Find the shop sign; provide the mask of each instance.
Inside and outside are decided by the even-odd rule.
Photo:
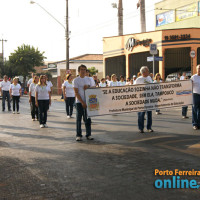
[[[48,66],[48,68],[57,68],[57,65],[54,63],[49,63]]]
[[[175,20],[175,12],[176,11],[172,10],[170,11],[156,15],[156,27],[157,27],[171,23],[173,23]]]
[[[177,10],[176,8],[176,21],[180,21],[186,19],[198,16],[198,7],[197,3],[194,3],[192,4],[178,8]]]
[[[165,41],[174,40],[172,41],[177,40],[189,40],[191,38],[190,34],[183,34],[179,35],[171,35],[163,37],[165,38]]]
[[[134,47],[141,45],[144,45],[142,46],[146,47],[150,46],[150,44],[152,41],[152,39],[148,39],[140,41],[141,40],[136,40],[136,39],[132,37],[133,38],[129,38],[125,46],[125,47],[128,51],[132,51]]]

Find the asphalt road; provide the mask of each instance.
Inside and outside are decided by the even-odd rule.
[[[49,128],[40,129],[38,121],[32,122],[30,114],[30,109],[27,97],[22,97],[20,104],[20,115],[0,111],[0,200],[65,200],[144,200],[187,199],[191,200],[195,199],[199,199],[200,195],[199,189],[155,189],[154,183],[156,179],[172,178],[165,176],[154,176],[155,169],[164,170],[183,170],[200,169],[200,164],[199,160],[200,154],[200,130],[193,131],[191,121],[191,106],[188,113],[190,119],[181,119],[181,108],[166,109],[162,110],[163,115],[157,115],[153,114],[153,125],[154,133],[146,133],[142,134],[138,133],[137,122],[137,113],[130,113],[112,116],[104,116],[92,118],[92,133],[95,139],[94,141],[88,141],[84,138],[83,142],[75,142],[75,118],[67,119],[65,111],[64,102],[54,101],[48,114],[48,123]],[[200,181],[199,176],[184,176],[184,178],[193,179]]]

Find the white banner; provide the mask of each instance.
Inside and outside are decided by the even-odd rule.
[[[95,116],[111,114],[117,114],[129,112],[138,112],[142,111],[159,109],[164,108],[181,106],[185,105],[189,105],[193,103],[192,94],[192,80],[187,80],[185,81],[169,82],[159,83],[155,83],[143,85],[136,85],[115,87],[97,88],[93,88],[85,90],[88,117]]]

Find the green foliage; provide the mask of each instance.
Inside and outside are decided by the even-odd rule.
[[[94,75],[99,72],[98,71],[95,67],[90,67],[92,68],[88,68],[89,71],[91,75]]]
[[[24,78],[29,75],[30,72],[35,72],[35,71],[34,67],[43,65],[43,60],[44,62],[45,57],[43,56],[44,52],[41,53],[38,49],[36,49],[32,46],[23,44],[23,45],[19,47],[10,55],[9,60],[12,67],[16,74],[14,75],[22,75]]]
[[[9,61],[5,61],[3,65],[2,59],[0,62],[0,77],[3,77],[4,75],[8,75],[7,76],[12,78],[13,77],[14,77],[16,73],[12,67],[11,66],[10,62]]]

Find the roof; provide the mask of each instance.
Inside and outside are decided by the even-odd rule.
[[[75,57],[69,59],[69,62],[82,61],[98,61],[96,62],[102,61],[103,63],[103,54],[85,54]],[[52,64],[56,63],[56,64],[64,62],[66,62],[66,60],[60,60],[62,61],[50,62],[49,61],[49,65],[51,62]]]
[[[102,61],[103,59],[103,54],[83,54],[85,55],[81,55],[73,58],[70,58],[70,62],[72,60],[93,60],[98,61],[96,60]]]

